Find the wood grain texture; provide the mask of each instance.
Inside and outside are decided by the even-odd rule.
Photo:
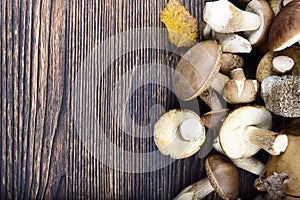
[[[197,154],[189,158],[173,162],[165,167],[155,170],[141,173],[161,161],[167,162],[167,158],[161,157],[152,160],[147,157],[147,152],[157,152],[152,136],[153,126],[164,110],[168,110],[182,106],[187,108],[191,105],[181,103],[164,83],[171,87],[172,73],[179,58],[177,54],[170,62],[168,58],[171,53],[162,49],[146,48],[154,40],[138,40],[136,35],[130,35],[123,40],[109,40],[114,36],[137,28],[154,27],[165,27],[160,21],[160,13],[168,0],[143,1],[139,0],[109,0],[105,1],[93,0],[68,0],[17,0],[9,1],[2,0],[0,17],[1,33],[0,51],[1,73],[0,78],[1,94],[0,183],[0,199],[53,199],[58,198],[85,199],[172,199],[185,187],[205,176],[204,161]],[[99,126],[104,129],[98,133],[124,152],[118,153],[107,144],[99,145],[99,136],[86,131],[81,133],[76,122],[85,123],[84,119],[95,113],[99,116],[99,124],[89,124],[88,130],[92,131]],[[252,186],[255,176],[241,170],[241,199],[251,199],[256,193]],[[77,84],[80,76],[82,81],[80,87],[87,91],[88,100],[96,102],[94,107],[89,107],[79,115],[74,111],[87,105],[84,101],[78,102]],[[200,23],[204,1],[186,0],[183,4]],[[91,63],[99,67],[87,75],[83,64],[92,52],[105,41],[107,49],[98,52],[99,57],[92,57]],[[169,44],[165,37],[159,37],[155,39],[155,45],[167,44],[169,49],[181,54],[187,49],[177,49]],[[125,100],[128,118],[116,118],[115,113]],[[131,162],[126,155],[125,151],[143,154],[137,162]],[[97,81],[97,91],[89,90],[85,82],[91,79]],[[276,123],[275,130],[280,130],[286,121],[275,117]],[[104,71],[101,67],[102,59],[114,59]],[[124,54],[120,53],[126,46],[138,48]],[[255,67],[249,66],[248,75],[253,77]],[[207,107],[200,100],[201,113],[207,111]],[[149,63],[155,63],[158,67],[144,70]],[[219,199],[215,193],[211,193],[206,199]],[[121,91],[116,85],[121,81],[125,81]],[[133,173],[133,169],[139,169],[140,173]],[[84,138],[93,138],[87,140],[88,144],[84,143]],[[129,92],[130,96],[126,99]]]

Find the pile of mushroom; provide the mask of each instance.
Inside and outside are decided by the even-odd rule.
[[[197,153],[208,137],[207,130],[212,130],[219,133],[212,146],[215,151],[206,158],[205,167],[208,178],[203,179],[187,187],[179,195],[175,199],[201,199],[214,190],[222,199],[236,199],[238,195],[239,177],[236,167],[247,171],[259,176],[254,185],[256,189],[268,192],[268,199],[300,197],[300,169],[296,164],[291,157],[299,159],[295,149],[299,150],[300,121],[294,122],[282,131],[273,131],[273,116],[288,120],[300,117],[300,49],[298,41],[300,41],[300,0],[284,0],[282,6],[278,4],[281,0],[239,0],[245,7],[244,11],[227,0],[219,0],[211,2],[206,2],[203,12],[202,35],[206,40],[199,42],[185,52],[177,64],[173,78],[173,88],[177,97],[185,102],[199,97],[212,110],[206,113],[197,114],[190,110],[172,110],[165,114],[159,119],[154,128],[154,141],[159,150],[164,154],[176,159],[186,158]],[[257,66],[250,66],[245,62],[244,53],[250,53],[250,58],[253,49],[267,49]],[[261,149],[269,154],[271,158],[268,163],[264,163],[254,157]],[[248,67],[253,67],[256,72],[255,79],[247,77]],[[266,182],[277,180],[271,187],[267,187]],[[279,197],[273,194],[276,188],[280,188]]]

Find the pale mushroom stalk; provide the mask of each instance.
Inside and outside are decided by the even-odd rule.
[[[293,68],[294,64],[294,60],[291,58],[287,56],[283,55],[279,56],[277,56],[273,58],[272,62],[274,71],[278,73],[282,73],[281,74],[285,73],[289,71]]]
[[[214,191],[214,189],[211,184],[209,179],[206,177],[195,183],[191,185],[186,188],[178,195],[173,199],[175,200],[179,200],[196,199],[202,199],[209,194]]]
[[[199,138],[203,136],[200,134],[202,127],[201,123],[197,119],[193,118],[188,118],[182,122],[179,127],[179,131],[176,131],[176,133],[180,133],[179,138],[182,138],[183,140],[190,141],[194,141],[199,139]]]
[[[256,175],[261,175],[265,168],[265,164],[258,160],[252,157],[248,157],[244,158],[236,159],[231,159],[235,166],[244,170],[252,173]],[[226,155],[222,149],[218,138],[216,138],[213,145],[215,150],[224,155]]]
[[[261,24],[261,19],[259,15],[249,12],[241,10],[228,1],[226,0],[220,0],[218,1],[210,2],[206,2],[205,7],[203,13],[204,20],[214,31],[222,33],[231,33],[250,30],[255,30],[259,28]]]
[[[288,144],[288,139],[286,135],[284,134],[279,134],[275,132],[260,129],[252,126],[248,126],[245,130],[246,140],[261,147],[266,151],[272,155],[278,155],[283,152],[284,152]]]

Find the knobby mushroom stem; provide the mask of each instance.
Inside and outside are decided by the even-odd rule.
[[[207,177],[203,179],[202,179],[199,181],[190,186],[189,186],[182,191],[174,200],[194,199],[202,199],[209,194],[214,191],[214,189],[211,184],[208,178]]]
[[[275,132],[260,129],[253,126],[248,126],[245,131],[246,131],[246,139],[250,142],[259,146],[272,155],[278,155],[282,152],[284,152],[287,147],[288,143],[288,139],[286,135],[284,134],[279,134]]]

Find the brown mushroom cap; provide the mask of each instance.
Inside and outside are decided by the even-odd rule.
[[[240,181],[237,169],[236,168],[229,159],[224,156],[215,154],[217,155],[212,155],[207,158],[205,163],[205,167],[207,175],[211,183],[211,184],[220,197],[224,199],[235,199],[237,198],[239,193]]]
[[[221,127],[223,123],[223,122],[229,113],[230,110],[228,109],[224,109],[220,110],[212,111],[206,113],[200,117],[206,127],[213,130],[219,130]]]
[[[251,0],[248,4],[246,8],[246,11],[251,12],[257,14],[261,17],[261,23],[260,27],[256,30],[252,31],[248,31],[244,32],[245,37],[247,38],[252,45],[257,46],[262,44],[267,38],[269,29],[273,19],[274,14],[270,5],[266,0]]]
[[[155,143],[158,148],[163,154],[168,155],[175,159],[179,159],[188,157],[192,155],[198,151],[205,140],[205,128],[199,116],[195,113],[189,110],[184,110],[174,109],[164,114],[157,122],[154,127],[154,139]],[[187,132],[188,130],[185,123],[183,123],[190,119],[195,120],[199,122],[193,126],[193,134],[192,132],[193,137],[190,137],[188,132],[187,137],[183,137],[181,131]]]
[[[300,169],[299,165],[300,161],[300,153],[299,155],[300,149],[300,119],[294,119],[288,126],[284,131],[288,136],[289,140],[289,144],[285,152],[282,154],[278,156],[272,156],[268,162],[266,166],[266,176],[270,176],[271,175],[275,172],[284,172],[288,174],[290,178],[290,182],[286,184],[285,191],[288,195],[299,196],[300,196]]]
[[[279,51],[284,49],[299,41],[300,39],[300,0],[294,0],[288,4],[284,7],[283,8],[274,19],[271,25],[269,32],[269,49],[272,51]]]
[[[183,55],[181,60],[177,64],[176,70],[173,76],[173,85],[176,96],[183,100],[189,100],[195,98],[208,88],[213,79],[214,76],[218,73],[220,66],[221,50],[221,46],[212,40],[208,40],[199,43],[194,46],[190,49]]]
[[[280,77],[278,76],[270,76],[264,79],[261,85],[261,96],[263,99],[268,110],[269,110],[275,114],[285,117],[300,117],[300,76],[292,75],[285,75]]]
[[[260,146],[251,143],[247,140],[245,135],[247,127],[252,126],[264,130],[270,130],[272,126],[272,116],[266,108],[262,106],[244,106],[235,110],[228,115],[224,122],[220,132],[219,138],[221,146],[226,155],[231,158],[238,158],[249,157],[257,153],[261,148]]]

